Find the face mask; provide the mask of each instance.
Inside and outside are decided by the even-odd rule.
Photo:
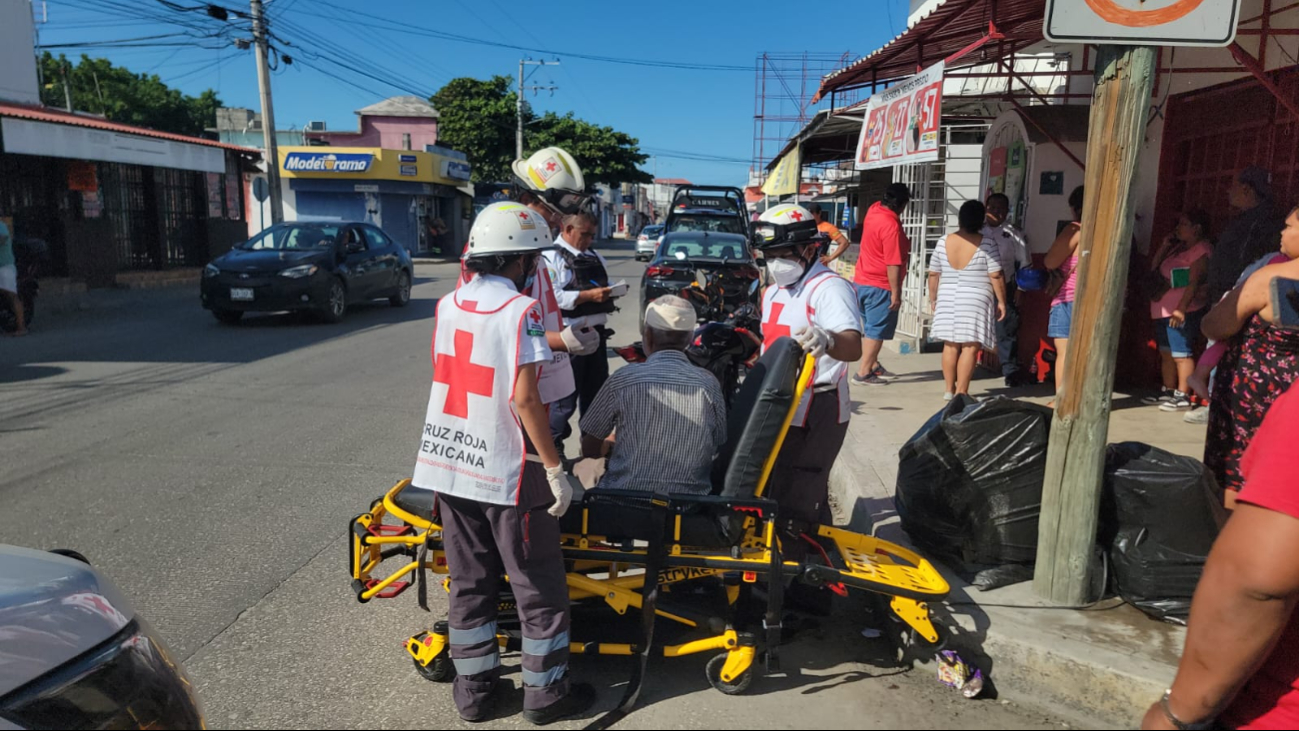
[[[535,257],[525,263],[524,268],[528,273],[521,279],[514,282],[519,291],[525,293],[530,291],[535,281],[538,262]]]
[[[775,259],[768,261],[767,267],[777,285],[784,287],[791,286],[801,278],[805,270],[805,266],[802,261],[786,259]]]

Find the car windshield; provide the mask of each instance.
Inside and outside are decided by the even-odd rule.
[[[254,251],[277,251],[310,250],[328,248],[333,245],[340,229],[340,225],[284,225],[270,228],[261,234],[238,246],[239,249]]]
[[[662,256],[666,258],[683,260],[704,258],[737,260],[750,258],[746,246],[741,242],[728,241],[708,242],[686,241],[670,241],[664,243]]]
[[[648,237],[655,237],[662,232],[662,226],[654,225],[656,226],[648,226],[643,229],[642,233]]]
[[[686,215],[674,218],[670,224],[672,233],[685,231],[694,232],[723,233],[738,234],[742,235],[746,233],[744,224],[737,216],[720,216]]]

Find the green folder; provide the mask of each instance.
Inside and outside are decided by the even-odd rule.
[[[1190,282],[1190,267],[1178,267],[1171,270],[1171,286],[1174,290],[1189,286]]]

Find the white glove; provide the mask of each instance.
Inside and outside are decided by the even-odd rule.
[[[585,356],[594,353],[598,348],[600,341],[599,333],[593,328],[574,329],[571,325],[560,332],[560,336],[571,355]]]
[[[818,358],[826,354],[827,350],[833,343],[833,337],[827,330],[815,325],[799,329],[793,333],[793,337],[806,352]]]
[[[548,509],[548,513],[557,518],[562,517],[568,509],[574,495],[573,478],[563,472],[562,464],[555,467],[546,469],[546,477],[556,502]]]

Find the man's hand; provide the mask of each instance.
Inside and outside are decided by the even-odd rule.
[[[896,290],[892,290],[891,293],[890,308],[889,306],[890,311],[898,311],[902,302],[900,292]]]
[[[827,349],[834,343],[834,338],[827,330],[812,324],[793,333],[794,338],[804,351],[818,358],[826,354]]]
[[[1180,329],[1185,325],[1186,316],[1182,309],[1178,308],[1174,312],[1170,317],[1169,326],[1174,329]]]
[[[612,288],[608,287],[585,290],[578,295],[578,302],[592,302],[601,303],[608,302],[612,297]]]
[[[1003,302],[997,302],[997,314],[998,312],[997,321],[999,322],[1004,320],[1006,316],[1007,312],[1006,304]]]
[[[570,505],[574,494],[574,488],[571,477],[563,472],[562,464],[546,469],[546,477],[556,502],[546,511],[555,518],[563,517]]]
[[[587,328],[575,329],[571,326],[561,331],[560,335],[569,353],[573,355],[582,356],[589,355],[595,352],[598,348],[600,341],[599,333],[594,328]]]

